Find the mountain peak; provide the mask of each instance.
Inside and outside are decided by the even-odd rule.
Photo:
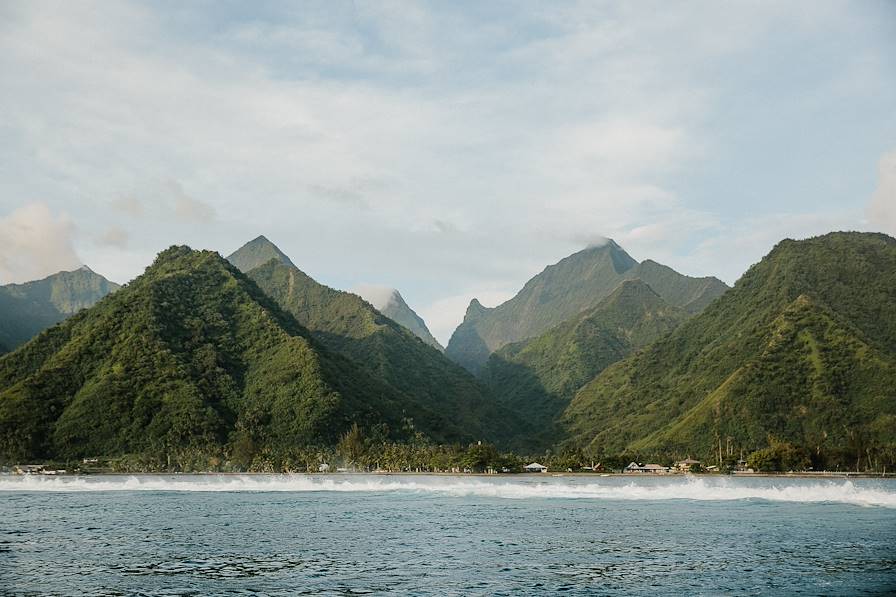
[[[275,259],[284,264],[290,266],[295,267],[292,261],[273,243],[264,235],[260,235],[244,245],[236,251],[227,257],[227,260],[240,270],[244,272],[247,272],[266,263],[271,260]]]

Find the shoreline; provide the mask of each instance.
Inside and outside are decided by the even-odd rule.
[[[637,479],[648,478],[677,478],[682,477],[705,478],[794,478],[847,479],[857,478],[870,479],[896,479],[896,473],[834,472],[798,472],[776,473],[735,472],[731,474],[711,473],[590,473],[586,472],[544,473],[501,473],[497,474],[483,473],[420,472],[402,471],[380,471],[309,472],[226,472],[206,471],[184,472],[180,471],[164,472],[85,471],[59,474],[47,474],[37,473],[19,474],[11,472],[2,472],[0,476],[19,477],[76,477],[99,476],[236,476],[303,476],[327,478],[332,477],[373,476],[410,476],[510,478],[557,478],[561,477],[592,478],[620,477]]]

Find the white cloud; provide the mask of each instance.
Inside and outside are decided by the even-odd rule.
[[[78,247],[93,267],[125,279],[139,273],[153,253],[174,242],[224,250],[261,232],[280,238],[299,266],[334,286],[352,287],[360,280],[387,280],[430,309],[445,341],[473,295],[484,289],[506,298],[543,267],[606,234],[639,258],[654,257],[692,273],[731,273],[769,248],[764,232],[750,240],[739,223],[743,210],[726,216],[726,197],[700,203],[687,195],[687,181],[713,169],[731,187],[775,178],[733,150],[726,158],[720,147],[757,151],[756,142],[731,135],[732,109],[777,107],[775,89],[798,79],[801,99],[812,92],[813,70],[782,71],[778,86],[757,84],[757,77],[789,59],[769,36],[786,30],[787,48],[801,46],[807,31],[835,41],[846,9],[706,4],[670,11],[636,3],[527,5],[510,13],[498,5],[410,4],[306,5],[247,20],[221,9],[208,27],[207,15],[189,7],[172,11],[144,3],[32,3],[5,5],[0,43],[0,72],[4,72],[0,162],[17,177],[0,177],[0,209],[10,211],[38,190],[54,206],[64,205],[92,240],[126,227],[128,250],[104,252],[93,241]],[[762,152],[775,140],[775,131],[758,130]],[[765,63],[764,47],[775,56],[776,65]],[[874,66],[876,47],[862,54]],[[774,224],[774,235],[796,233]],[[838,78],[829,64],[823,81]],[[875,81],[876,66],[863,75]],[[779,211],[802,213],[783,204]]]
[[[53,213],[45,203],[36,202],[25,205],[0,219],[0,283],[23,282],[42,278],[54,273],[78,268],[81,264],[73,245],[76,228],[67,216]]]
[[[113,209],[123,214],[125,214],[131,217],[138,218],[144,214],[144,206],[137,198],[132,195],[125,195],[111,200],[110,204]]]
[[[896,236],[896,151],[892,151],[882,156],[879,162],[877,187],[867,207],[867,215],[869,223],[872,229]]]
[[[111,226],[102,232],[96,240],[100,245],[122,249],[128,248],[127,247],[129,236],[126,230],[117,226]]]
[[[351,292],[355,293],[363,298],[377,309],[382,310],[391,302],[396,290],[390,287],[372,284],[360,284],[352,288]]]
[[[175,215],[182,220],[196,222],[207,222],[214,219],[216,215],[214,208],[206,203],[192,197],[186,194],[181,184],[176,181],[169,181],[168,188],[173,201],[173,210]]]

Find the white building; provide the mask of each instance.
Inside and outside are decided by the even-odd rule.
[[[527,465],[523,468],[526,472],[537,473],[547,473],[547,467],[537,462],[532,463]]]

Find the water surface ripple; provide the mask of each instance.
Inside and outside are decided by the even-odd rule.
[[[538,477],[339,476],[180,476],[0,477],[0,595],[339,595],[362,594],[481,595],[569,594],[574,595],[885,595],[896,589],[896,482],[866,479]]]

